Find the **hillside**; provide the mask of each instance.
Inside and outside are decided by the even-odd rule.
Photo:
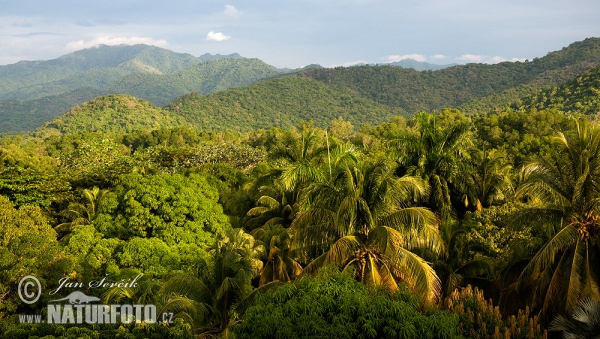
[[[68,93],[54,96],[49,96],[37,99],[25,101],[11,100],[6,100],[0,101],[0,132],[15,131],[22,131],[20,130],[32,131],[50,121],[58,116],[57,112],[68,112],[72,107],[103,94],[95,89],[85,88]]]
[[[175,72],[203,61],[188,54],[182,54],[156,47],[144,45],[123,46],[101,46],[77,51],[49,61],[23,61],[12,65],[0,66],[0,100],[29,100],[73,91],[83,87],[101,88],[129,74],[144,72],[142,73],[162,74]]]
[[[126,93],[143,98],[158,106],[166,105],[179,96],[193,92],[204,93],[209,93],[247,85],[268,77],[280,74],[279,70],[257,59],[236,58],[214,59],[197,64],[176,73],[168,74],[159,74],[137,73],[125,77],[104,89],[109,93]]]
[[[373,66],[339,67],[331,69],[317,69],[306,72],[301,75],[326,83],[349,89],[380,103],[401,108],[411,114],[420,111],[432,111],[447,107],[456,107],[477,99],[488,98],[475,106],[479,109],[490,109],[496,105],[507,103],[505,99],[513,99],[533,93],[542,88],[561,84],[600,65],[600,38],[592,38],[574,43],[560,51],[553,52],[543,57],[526,62],[505,62],[493,65],[483,64],[470,64],[450,67],[435,71],[418,72],[414,70],[390,66]]]
[[[0,102],[0,132],[34,129],[69,110],[73,106],[100,95],[111,93],[129,94],[151,102],[157,106],[163,106],[183,95],[191,93],[205,94],[249,85],[263,79],[300,78],[315,80],[322,86],[316,89],[314,82],[303,82],[299,80],[282,80],[219,96],[192,95],[176,101],[170,106],[183,108],[184,114],[207,120],[203,128],[226,128],[243,129],[268,126],[267,120],[278,126],[287,126],[301,120],[313,120],[325,125],[330,117],[341,115],[352,120],[355,125],[378,123],[392,112],[409,116],[419,111],[431,112],[446,107],[458,107],[466,113],[485,113],[499,110],[510,105],[518,106],[522,98],[530,96],[543,89],[561,85],[576,78],[600,65],[600,38],[590,38],[528,62],[506,62],[494,65],[472,64],[454,66],[434,71],[418,71],[393,65],[368,65],[327,69],[312,65],[302,70],[279,70],[256,59],[246,59],[236,54],[191,56],[145,45],[127,46],[104,46],[78,51],[51,61],[28,61],[0,67],[0,99],[7,99]],[[252,115],[257,114],[258,118],[244,117],[237,126],[231,127],[226,117]],[[196,106],[183,107],[180,101],[190,102],[191,97]],[[209,110],[216,110],[219,116],[214,120]],[[379,113],[366,113],[365,108],[370,107]],[[248,102],[234,104],[238,97]],[[350,107],[347,101],[348,95],[352,98]]]
[[[528,96],[512,104],[512,108],[517,109],[524,109],[526,110],[534,108],[539,110],[551,108],[558,109],[567,113],[574,113],[576,112],[588,115],[595,115],[600,114],[600,67],[593,70],[578,77],[577,78],[562,85],[543,90]]]
[[[326,85],[314,80],[302,77],[283,77],[260,82],[243,88],[233,89],[208,95],[190,94],[177,99],[168,106],[167,110],[184,117],[198,128],[206,130],[219,129],[242,131],[257,129],[266,129],[272,126],[285,127],[297,126],[300,121],[313,120],[317,126],[328,126],[331,120],[340,116],[358,127],[365,123],[377,124],[389,120],[394,115],[399,115],[404,113],[401,109],[388,107],[357,95],[349,91]]]
[[[185,120],[153,105],[149,102],[126,95],[106,95],[84,103],[80,106],[73,107],[69,112],[47,123],[36,132],[40,135],[77,133],[87,131],[91,132],[120,133],[130,132],[143,129],[147,130],[158,129],[162,127],[172,127],[184,125]]]
[[[246,85],[264,78],[280,74],[280,71],[256,59],[246,59],[237,54],[225,55],[217,55],[205,54],[197,57],[187,54],[177,53],[157,47],[142,45],[124,46],[101,46],[78,51],[50,61],[23,61],[12,65],[0,66],[0,132],[27,130],[32,130],[69,110],[73,106],[100,95],[112,93],[121,93],[130,94],[150,101],[156,105],[162,106],[182,95],[193,91],[205,93]],[[81,92],[92,93],[80,96]]]

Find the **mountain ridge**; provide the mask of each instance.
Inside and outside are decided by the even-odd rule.
[[[443,108],[458,107],[466,112],[488,112],[499,109],[548,87],[558,86],[600,66],[600,38],[589,38],[527,62],[505,62],[493,65],[481,64],[454,65],[440,70],[418,71],[389,64],[328,68],[323,68],[317,65],[297,70],[280,70],[257,59],[242,58],[239,54],[200,56],[210,60],[203,61],[193,56],[146,45],[119,46],[113,59],[96,63],[96,59],[109,55],[114,46],[106,46],[78,51],[51,61],[54,67],[45,79],[24,78],[23,84],[33,95],[45,90],[53,94],[31,100],[0,100],[0,132],[15,130],[32,130],[40,126],[40,120],[49,121],[93,96],[122,93],[148,100],[159,106],[171,104],[194,91],[199,95],[247,86],[260,82],[273,93],[262,92],[251,100],[269,102],[275,107],[281,103],[272,99],[273,95],[281,95],[283,103],[286,96],[297,95],[283,90],[299,84],[295,77],[310,78],[330,88],[321,87],[315,91],[317,84],[299,86],[312,100],[335,107],[334,111],[343,112],[344,104],[336,101],[347,97],[339,93],[350,93],[354,101],[360,101],[363,107],[380,105],[373,109],[388,112],[394,111],[406,116],[422,111],[432,112]],[[310,112],[301,112],[297,97],[291,105],[294,118],[311,119]],[[275,110],[264,106],[261,111],[246,111],[246,115],[276,114]],[[1,78],[12,72],[0,67],[0,89],[10,85],[10,81],[3,83]],[[61,69],[74,62],[82,62],[79,66],[59,74]],[[111,66],[107,72],[93,65]],[[226,106],[220,107],[225,111],[240,111]],[[314,106],[313,113],[319,111],[329,117],[323,110]],[[324,116],[314,116],[315,120],[324,120]],[[247,126],[255,127],[251,122],[245,122]],[[0,90],[0,98],[7,93]],[[25,68],[26,62],[18,65]]]

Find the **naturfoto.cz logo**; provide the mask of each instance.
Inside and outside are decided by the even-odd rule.
[[[65,297],[49,300],[47,307],[47,323],[64,324],[114,324],[119,323],[128,324],[133,322],[140,323],[152,323],[157,322],[157,315],[156,306],[152,304],[98,304],[100,298],[86,294],[79,290],[74,290]],[[18,286],[18,293],[21,300],[29,305],[38,301],[42,293],[42,286],[36,277],[30,275],[21,279]],[[98,281],[89,281],[88,288],[112,287],[137,287],[137,280],[142,276],[139,275],[132,280],[121,280],[117,282],[108,282],[107,277]],[[80,289],[86,286],[81,282],[71,282],[66,277],[59,280],[59,287],[47,294],[54,295],[62,289],[76,288]],[[21,322],[31,322],[30,319],[35,319],[35,322],[41,322],[41,315],[29,316],[23,315]],[[173,313],[166,312],[161,315],[160,321],[172,323]]]

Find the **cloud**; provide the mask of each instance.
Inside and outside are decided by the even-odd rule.
[[[222,32],[215,32],[211,31],[207,34],[206,39],[206,40],[221,41],[223,41],[231,39],[231,37],[223,34]]]
[[[225,5],[224,15],[227,17],[237,19],[242,16],[243,12],[237,9],[235,6],[231,5]]]
[[[386,62],[397,62],[408,59],[412,59],[417,61],[420,62],[424,62],[426,61],[426,57],[422,55],[418,54],[409,54],[405,55],[390,55],[386,57]]]
[[[130,37],[120,37],[100,36],[102,37],[97,37],[89,41],[82,40],[70,42],[66,45],[66,50],[78,50],[93,47],[100,45],[124,45],[145,44],[163,47],[167,45],[167,40],[158,40],[147,37],[140,37],[136,36]]]
[[[437,54],[430,57],[435,60],[439,60],[447,58],[447,57],[441,54]]]
[[[12,27],[27,28],[34,27],[33,23],[29,22],[15,22],[11,24]]]
[[[14,36],[22,38],[26,38],[40,36],[46,36],[50,35],[59,36],[63,36],[64,34],[57,33],[51,32],[33,32],[29,33],[21,34],[14,35]]]
[[[476,63],[495,64],[503,62],[523,62],[527,59],[523,58],[513,58],[509,59],[499,56],[493,56],[493,57],[481,55],[465,54],[457,58],[458,61],[466,63]]]

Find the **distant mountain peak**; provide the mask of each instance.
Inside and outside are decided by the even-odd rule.
[[[243,58],[242,56],[237,53],[227,54],[229,55],[214,54],[206,53],[202,55],[197,58],[203,61],[205,61],[217,59],[232,58]]]
[[[405,68],[410,68],[414,69],[418,71],[423,71],[428,70],[433,71],[442,69],[458,65],[456,64],[447,64],[441,65],[418,61],[414,59],[409,58],[394,62],[387,63],[388,65],[397,66]]]

